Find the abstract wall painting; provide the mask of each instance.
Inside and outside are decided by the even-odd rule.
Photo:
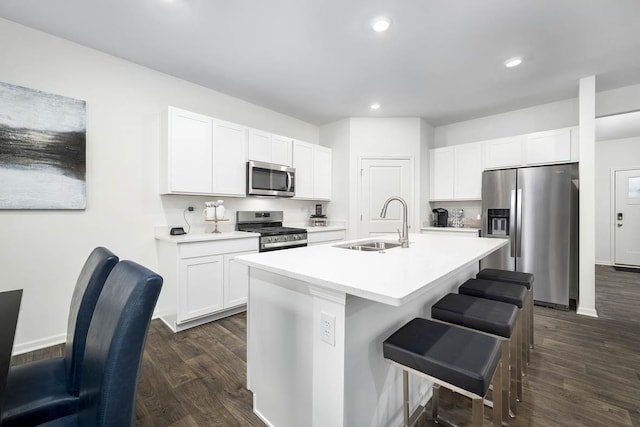
[[[0,209],[86,209],[86,101],[79,100],[0,82]]]

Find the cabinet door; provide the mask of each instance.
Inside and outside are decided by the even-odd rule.
[[[258,251],[249,251],[245,252],[224,255],[224,309],[248,303],[247,302],[249,279],[249,267],[237,261],[235,258],[242,255],[254,253]]]
[[[518,136],[514,137],[504,138],[484,142],[484,165],[485,169],[489,169],[520,166],[523,164],[522,141],[522,136]]]
[[[169,108],[168,133],[168,188],[169,192],[211,193],[212,189],[212,119],[205,116],[174,108]]]
[[[526,164],[540,164],[562,162],[567,162],[571,160],[571,141],[570,128],[562,129],[529,134],[525,136],[524,145],[525,160]]]
[[[295,177],[295,198],[301,198],[312,199],[314,194],[313,185],[313,148],[311,144],[300,141],[294,141],[293,146],[293,165],[296,170]]]
[[[482,164],[481,151],[481,143],[472,143],[460,145],[454,147],[454,199],[481,199]]]
[[[277,164],[289,166],[293,165],[292,164],[292,139],[275,135],[273,135],[271,141],[271,162]]]
[[[179,261],[178,284],[178,306],[177,319],[179,323],[213,313],[223,308],[223,256],[217,255],[183,259]]]
[[[448,147],[430,150],[430,167],[431,171],[430,176],[430,199],[435,200],[452,200],[454,195],[454,151],[453,147]]]
[[[251,160],[265,162],[271,162],[271,138],[273,136],[269,133],[253,129],[249,129],[248,140],[249,138],[248,147],[248,159]]]
[[[331,164],[332,166],[331,157],[332,153],[331,149],[320,146],[315,146],[313,149],[313,182],[314,198],[318,200],[331,200],[332,173]]]
[[[246,195],[246,173],[247,151],[247,128],[243,126],[232,123],[214,120],[213,125],[213,194],[236,196],[242,197]]]

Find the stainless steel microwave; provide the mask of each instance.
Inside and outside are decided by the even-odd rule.
[[[247,162],[247,195],[286,197],[293,197],[295,194],[295,168],[287,166],[269,163],[254,161]]]

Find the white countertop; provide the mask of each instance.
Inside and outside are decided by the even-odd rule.
[[[479,228],[464,227],[422,227],[421,230],[428,231],[442,231],[451,232],[470,233],[474,233],[478,234]]]
[[[382,303],[397,306],[403,305],[454,273],[459,269],[478,261],[498,248],[507,244],[507,240],[482,238],[470,239],[464,236],[432,233],[428,234],[410,234],[410,248],[398,247],[381,252],[364,252],[335,247],[336,243],[240,256],[237,260],[252,267],[294,278],[324,288],[341,292]],[[362,241],[375,239],[395,242],[395,239],[380,237],[357,240]]]
[[[302,226],[299,228],[305,228],[307,231],[307,233],[325,232],[346,230],[346,226],[334,225],[330,225],[326,226]]]
[[[170,236],[167,231],[163,230],[164,231],[156,231],[155,238],[162,241],[174,243],[183,243],[207,241],[212,241],[247,238],[258,238],[261,234],[240,231],[236,231],[217,233],[205,233],[201,232],[197,233],[193,233],[177,236]]]

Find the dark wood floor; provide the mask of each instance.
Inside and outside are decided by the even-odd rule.
[[[518,415],[511,423],[516,426],[640,426],[640,273],[616,272],[612,267],[598,266],[596,270],[596,302],[599,318],[595,319],[549,308],[535,307],[536,349],[532,352],[529,374],[524,380],[524,401],[518,405]],[[136,426],[264,426],[251,411],[251,394],[245,389],[246,361],[246,316],[241,314],[173,335],[159,320],[152,321],[142,366],[136,408]],[[441,413],[453,421],[464,424],[470,415],[470,402],[443,390]],[[16,364],[61,353],[63,347],[57,346],[13,358]]]

